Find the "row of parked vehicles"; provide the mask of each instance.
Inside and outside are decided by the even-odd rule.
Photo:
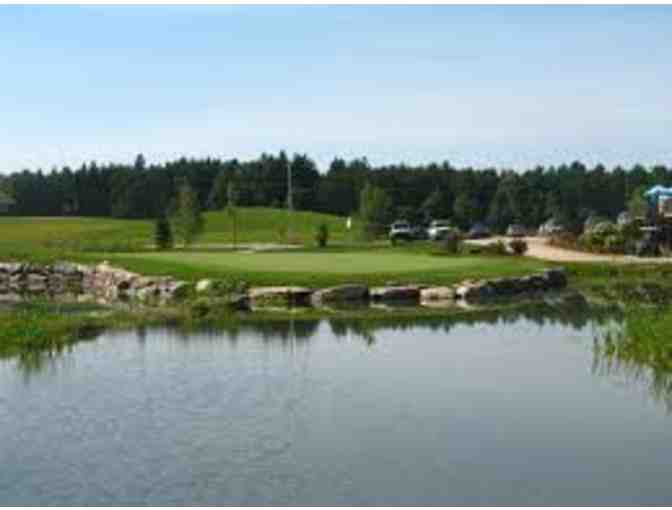
[[[412,226],[409,222],[401,220],[394,222],[391,226],[389,233],[389,238],[391,242],[422,240],[439,241],[452,234],[462,236],[462,232],[447,220],[433,220],[427,227],[421,226]],[[484,223],[475,223],[469,230],[464,237],[468,239],[481,239],[491,237],[491,231]],[[513,237],[522,237],[528,234],[526,230],[522,225],[514,224],[507,229],[507,235]]]

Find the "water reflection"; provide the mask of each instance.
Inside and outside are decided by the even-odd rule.
[[[332,317],[323,319],[299,318],[234,321],[213,327],[207,326],[171,329],[174,336],[184,343],[208,341],[217,342],[225,340],[234,345],[243,337],[251,334],[264,343],[287,349],[294,348],[310,341],[316,334],[322,324],[326,324],[336,340],[347,337],[361,340],[368,347],[374,346],[380,333],[387,331],[412,331],[418,328],[425,328],[433,332],[448,334],[458,326],[488,325],[505,327],[524,320],[540,327],[564,326],[578,331],[590,325],[603,326],[619,314],[613,307],[591,306],[581,294],[572,294],[557,302],[529,303],[509,308],[483,309],[476,311],[451,311],[444,316],[434,315],[420,315],[416,317],[388,315],[365,318]],[[60,359],[73,353],[78,348],[76,344],[49,351],[26,351],[17,358],[17,366],[26,377],[54,366]],[[142,326],[134,329],[135,337],[140,344],[144,343],[153,329]]]

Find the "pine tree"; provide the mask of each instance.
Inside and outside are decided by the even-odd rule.
[[[158,250],[168,250],[173,248],[174,244],[172,229],[170,223],[164,214],[161,214],[157,219],[155,225],[155,245]]]

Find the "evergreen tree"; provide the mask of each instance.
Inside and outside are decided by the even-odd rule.
[[[156,219],[154,236],[155,240],[155,245],[158,250],[168,250],[173,248],[174,244],[172,229],[170,223],[164,214],[162,214]]]

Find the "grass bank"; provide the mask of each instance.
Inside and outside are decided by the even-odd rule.
[[[31,217],[0,217],[0,259],[13,259],[47,261],[66,256],[75,257],[82,253],[99,254],[152,250],[154,224],[150,220],[125,220],[106,218],[59,217],[55,218]],[[288,217],[287,211],[267,208],[239,208],[237,216],[237,241],[241,243],[291,243],[302,245],[314,245],[314,235],[318,226],[323,223],[328,226],[331,240],[335,242],[348,242],[356,240],[358,227],[355,222],[352,234],[345,229],[345,218],[332,215],[303,211],[294,212],[291,221],[291,236],[287,233]],[[205,230],[197,244],[210,248],[233,243],[233,227],[231,217],[223,212],[206,212],[205,217]]]

